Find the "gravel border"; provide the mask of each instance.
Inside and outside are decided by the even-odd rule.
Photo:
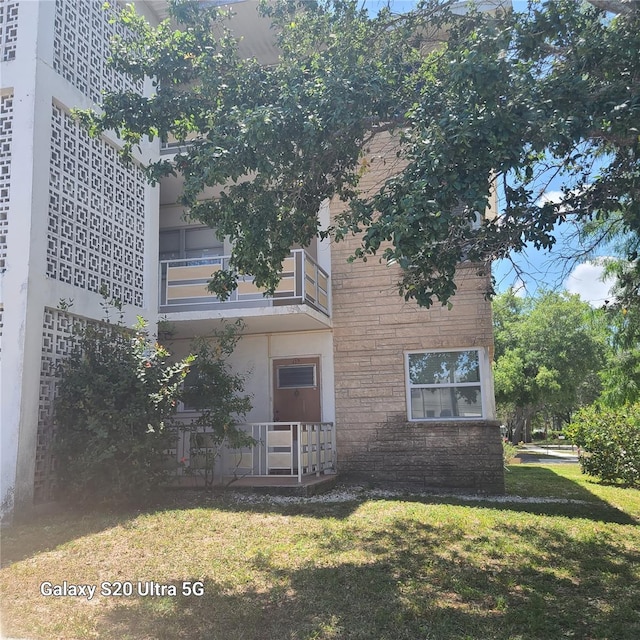
[[[583,500],[547,497],[530,497],[499,495],[465,494],[432,492],[413,492],[397,490],[371,489],[355,486],[350,488],[335,489],[326,493],[308,497],[272,495],[254,493],[236,492],[227,494],[227,499],[240,504],[299,504],[340,503],[373,499],[397,499],[401,498],[412,499],[446,498],[471,502],[496,503],[505,504],[513,503],[518,504],[590,504]]]

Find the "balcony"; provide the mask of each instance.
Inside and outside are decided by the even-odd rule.
[[[236,290],[232,292],[228,299],[223,301],[208,290],[208,283],[215,272],[229,268],[229,256],[212,256],[201,258],[173,259],[160,261],[159,311],[172,321],[216,317],[236,317],[253,318],[272,316],[300,315],[301,310],[312,319],[315,326],[299,328],[316,328],[328,326],[330,315],[329,276],[307,252],[297,248],[284,260],[281,280],[273,295],[265,296],[265,290],[255,285],[253,277],[248,275],[240,275]]]
[[[172,484],[176,486],[193,486],[230,485],[260,487],[285,487],[300,486],[314,482],[321,482],[324,477],[335,476],[335,435],[333,423],[268,422],[238,425],[253,439],[254,445],[235,450],[217,446],[211,441],[210,428],[185,425],[177,427],[175,445],[168,453],[170,465],[176,470]]]

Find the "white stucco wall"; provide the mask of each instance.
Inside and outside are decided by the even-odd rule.
[[[311,357],[320,357],[320,378],[322,421],[335,422],[335,405],[333,351],[332,336],[330,331],[305,331],[307,332],[246,335],[242,337],[229,361],[233,370],[246,376],[245,392],[251,396],[253,408],[246,416],[246,422],[268,422],[273,420],[272,410],[273,400],[272,360],[280,358]],[[169,346],[174,354],[181,357],[189,353],[189,341],[179,340]]]
[[[2,350],[0,362],[0,499],[3,513],[11,513],[13,506],[29,508],[32,503],[38,424],[44,309],[58,307],[60,300],[73,301],[71,312],[87,318],[103,318],[101,295],[47,276],[47,258],[52,115],[52,102],[65,109],[92,106],[91,101],[54,71],[54,28],[56,4],[52,1],[19,3],[16,58],[0,63],[2,93],[14,93],[10,194],[8,221],[8,241],[5,272],[0,275],[0,303],[3,307]],[[137,315],[144,315],[154,326],[157,318],[158,269],[157,265],[159,189],[147,185],[144,192],[145,204],[143,306],[125,306],[124,321],[133,325]],[[159,144],[155,143],[143,146],[141,158],[157,157]]]
[[[18,461],[20,449],[28,445],[28,439],[21,438],[20,425],[23,421],[37,424],[37,367],[31,366],[35,358],[39,361],[39,341],[30,339],[35,326],[29,313],[37,302],[29,286],[31,270],[35,267],[38,240],[42,242],[42,226],[46,235],[46,223],[30,214],[35,201],[41,205],[40,212],[46,215],[46,207],[34,197],[34,184],[38,176],[38,167],[34,166],[37,148],[37,137],[43,125],[34,118],[37,95],[36,82],[38,65],[36,48],[40,13],[45,3],[22,3],[19,8],[18,34],[34,34],[32,38],[19,37],[15,60],[1,63],[2,90],[12,90],[14,97],[10,193],[6,271],[2,274],[3,336],[0,385],[0,423],[1,443],[0,492],[3,514],[12,509],[14,500],[20,499],[22,490]],[[41,334],[38,326],[36,335]]]

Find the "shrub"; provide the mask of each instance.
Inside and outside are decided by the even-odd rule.
[[[189,357],[174,364],[169,363],[170,352],[150,338],[144,321],[140,320],[133,331],[118,323],[87,323],[78,333],[74,350],[59,366],[55,411],[56,433],[55,448],[60,498],[75,502],[119,502],[139,499],[147,495],[165,481],[170,470],[165,452],[171,445],[171,434],[164,426],[174,413],[184,377],[193,358]]]
[[[592,405],[579,411],[565,430],[566,435],[572,442],[581,448],[580,463],[583,472],[608,482],[621,481],[628,485],[640,485],[640,403],[616,408],[606,408]]]
[[[513,459],[517,456],[518,448],[507,440],[503,439],[503,461],[505,469],[512,463]]]

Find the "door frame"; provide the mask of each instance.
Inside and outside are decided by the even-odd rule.
[[[314,387],[317,391],[320,411],[320,422],[323,418],[323,404],[322,391],[323,387],[322,380],[322,355],[317,353],[315,354],[306,354],[270,356],[270,389],[269,393],[270,399],[270,412],[273,422],[277,421],[275,415],[275,400],[277,388],[276,387],[277,383],[276,364],[279,361],[287,361],[292,363],[288,366],[296,366],[296,364],[314,364],[316,369],[315,373],[316,377],[315,381],[316,383]]]

